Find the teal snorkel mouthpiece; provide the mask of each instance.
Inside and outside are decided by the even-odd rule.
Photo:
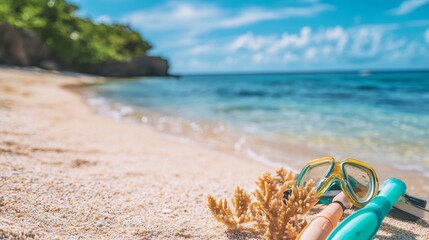
[[[328,237],[328,239],[337,240],[353,240],[372,239],[375,235],[380,227],[384,218],[389,212],[400,196],[404,194],[406,190],[406,186],[404,182],[395,178],[390,178],[384,182],[384,186],[377,197],[376,197],[364,207],[351,215],[339,224],[331,233]]]

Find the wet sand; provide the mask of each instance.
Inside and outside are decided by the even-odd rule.
[[[63,88],[64,85],[75,85],[104,80],[83,75],[47,72],[35,69],[22,69],[0,68],[0,236],[51,239],[188,239],[241,239],[258,238],[259,234],[227,232],[225,227],[214,220],[206,206],[206,200],[208,193],[220,197],[229,197],[237,184],[251,190],[255,179],[265,171],[273,171],[272,167],[222,152],[213,150],[196,143],[186,143],[149,127],[119,121],[94,114],[81,97]],[[387,217],[378,236],[379,239],[429,239],[429,223],[422,221],[414,223]]]

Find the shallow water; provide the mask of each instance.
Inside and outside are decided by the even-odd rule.
[[[386,177],[393,171],[395,176],[401,176],[401,171],[409,171],[407,175],[417,178],[408,181],[414,184],[429,181],[429,73],[419,72],[411,73],[381,73],[366,75],[350,74],[289,75],[185,76],[179,79],[169,78],[141,78],[134,81],[117,81],[90,86],[95,91],[87,100],[99,110],[117,117],[152,125],[160,130],[175,134],[185,139],[241,153],[251,158],[269,163],[279,163],[298,169],[313,158],[331,155],[339,159],[349,157],[357,158],[375,165],[377,172],[389,171]],[[429,186],[414,186],[428,194]],[[384,165],[394,170],[385,170]]]

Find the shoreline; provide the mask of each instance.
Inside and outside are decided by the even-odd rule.
[[[266,171],[273,172],[273,168],[259,163],[193,144],[182,143],[148,126],[131,124],[95,114],[83,98],[61,87],[68,84],[89,83],[97,79],[79,74],[71,76],[65,74],[42,71],[0,68],[0,134],[1,177],[0,194],[0,233],[12,235],[34,235],[44,239],[61,238],[99,238],[204,239],[231,239],[223,225],[215,221],[206,206],[206,198],[208,194],[220,197],[230,197],[236,185],[252,190],[256,178]],[[377,237],[381,239],[389,238],[398,239],[408,238],[425,239],[429,237],[428,223],[420,220],[416,223],[400,221],[387,216]],[[243,239],[250,236],[238,233],[231,238]]]
[[[254,161],[270,168],[275,167],[283,167],[298,173],[303,164],[298,161],[293,162],[294,156],[300,156],[306,159],[313,159],[317,156],[321,156],[320,151],[316,149],[291,143],[281,146],[288,149],[288,154],[285,161],[277,161],[256,153],[252,147],[258,144],[263,144],[261,139],[249,139],[254,142],[249,145],[247,137],[245,143],[241,143],[245,133],[243,129],[235,129],[236,127],[223,122],[203,120],[193,121],[177,115],[165,115],[151,109],[139,108],[137,109],[132,106],[108,101],[105,97],[98,96],[94,93],[97,91],[89,88],[93,85],[84,83],[77,86],[71,85],[64,88],[72,91],[84,99],[86,104],[98,115],[133,124],[137,126],[143,126],[148,127],[162,134],[175,139],[180,142],[184,142],[188,144],[195,144],[203,148],[210,150],[220,151],[226,154],[241,158],[245,158],[249,161]],[[155,124],[161,119],[167,119],[174,122],[180,121],[182,125],[188,125],[186,130],[181,127],[181,132],[174,131],[174,126],[168,125],[161,128]],[[220,124],[225,128],[223,133],[228,136],[214,134],[211,130]],[[198,128],[208,128],[196,133],[193,129],[192,124],[196,124]],[[91,104],[91,100],[98,100],[99,98],[103,99],[103,104]],[[130,112],[122,113],[123,108],[127,109],[132,108]],[[103,81],[99,84],[109,83],[111,81]],[[146,122],[142,122],[141,118],[145,118]],[[114,105],[118,105],[122,107],[114,107]],[[241,149],[237,150],[239,144]],[[217,139],[219,136],[222,140]]]
[[[301,139],[294,142],[285,140],[290,139],[296,139],[301,137],[293,134],[281,136],[265,135],[260,132],[246,132],[242,126],[232,125],[226,122],[206,119],[189,119],[178,114],[161,112],[148,108],[140,107],[130,104],[116,102],[98,93],[96,89],[84,84],[75,92],[84,98],[89,106],[98,114],[119,120],[133,123],[138,126],[148,126],[161,133],[191,144],[196,144],[200,147],[223,152],[227,154],[261,163],[268,167],[282,167],[298,172],[307,161],[325,156],[333,156],[340,160],[349,157],[361,159],[371,164],[377,172],[381,183],[388,178],[395,177],[403,179],[406,183],[410,194],[424,199],[429,199],[429,187],[425,184],[429,179],[429,174],[424,171],[428,168],[418,164],[399,162],[390,157],[394,156],[395,152],[387,152],[380,158],[369,153],[365,154],[358,153],[351,155],[346,153],[354,151],[345,148],[334,138],[326,139],[336,147],[336,152],[312,145],[309,141]],[[92,104],[91,100],[97,100],[97,104]],[[215,133],[221,126],[223,131]],[[276,140],[265,140],[267,136]],[[345,138],[341,141],[355,141]],[[379,144],[378,149],[384,149]],[[344,145],[354,144],[352,142]],[[195,130],[194,125],[199,130]]]

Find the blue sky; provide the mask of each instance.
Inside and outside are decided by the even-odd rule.
[[[138,0],[71,0],[80,7],[79,14],[99,22],[116,22],[130,25],[153,44],[155,48],[149,53],[162,56],[169,59],[172,73],[246,72],[277,71],[393,69],[429,69],[429,0],[362,0],[358,1],[330,0],[274,0],[270,1],[256,0],[239,1],[225,0],[210,1]]]

